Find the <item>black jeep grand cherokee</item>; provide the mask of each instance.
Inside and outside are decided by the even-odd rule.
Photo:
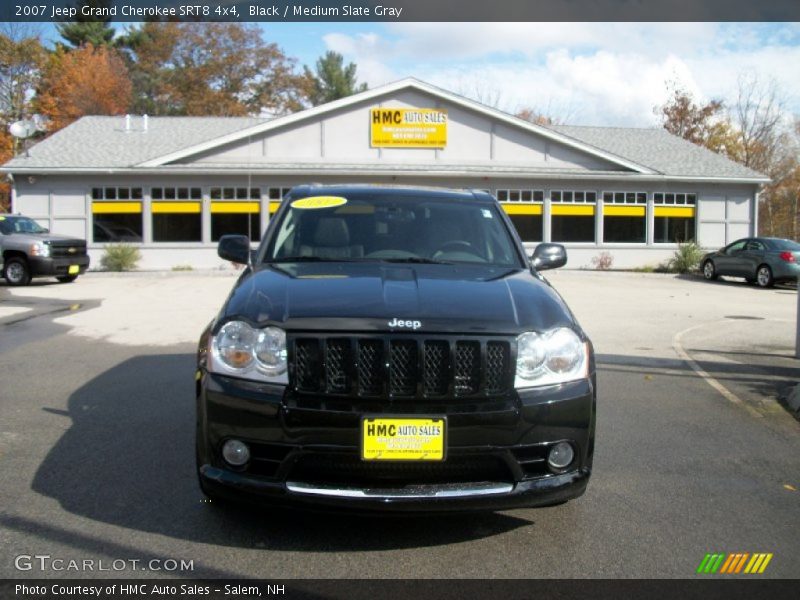
[[[255,253],[245,236],[225,236],[218,245],[221,258],[248,264],[219,314],[201,336],[198,354],[197,389],[197,465],[201,489],[211,497],[241,498],[386,511],[489,510],[557,504],[584,493],[592,467],[596,404],[595,363],[591,344],[560,296],[537,272],[567,263],[563,246],[541,243],[529,260],[512,224],[489,193],[353,185],[295,187],[284,200]]]

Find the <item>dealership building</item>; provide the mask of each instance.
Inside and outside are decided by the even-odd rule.
[[[129,243],[141,246],[141,268],[169,268],[184,264],[203,269],[223,266],[214,249],[223,234],[244,233],[256,242],[291,186],[308,183],[365,183],[481,189],[496,195],[529,248],[544,240],[566,244],[571,268],[588,267],[603,251],[612,254],[614,267],[652,266],[671,256],[678,242],[693,240],[710,249],[757,232],[757,196],[765,176],[659,129],[536,125],[416,79],[407,79],[279,118],[102,116],[87,116],[36,144],[1,168],[12,180],[12,211],[31,216],[53,232],[87,238],[94,266],[108,243]]]

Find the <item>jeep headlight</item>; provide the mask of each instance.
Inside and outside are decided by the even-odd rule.
[[[588,347],[571,328],[558,328],[543,333],[527,332],[517,337],[517,362],[515,388],[527,388],[567,382],[588,377]]]
[[[37,242],[30,245],[30,255],[38,257],[49,257],[51,253],[50,250],[51,250],[50,245],[42,242]]]
[[[209,364],[209,371],[255,380],[276,383],[287,383],[287,356],[285,331],[276,327],[254,328],[244,321],[229,321],[223,325],[211,341],[211,353],[212,359]]]

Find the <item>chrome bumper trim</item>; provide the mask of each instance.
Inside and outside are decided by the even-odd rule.
[[[369,498],[448,498],[481,496],[510,493],[514,487],[511,483],[485,483],[462,485],[450,485],[446,486],[436,485],[421,485],[406,489],[354,488],[345,488],[298,482],[287,482],[286,487],[291,492],[334,497]]]

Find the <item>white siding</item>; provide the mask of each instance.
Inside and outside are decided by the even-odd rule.
[[[44,216],[49,214],[49,194],[45,193],[33,193],[17,196],[14,210],[29,216]]]

